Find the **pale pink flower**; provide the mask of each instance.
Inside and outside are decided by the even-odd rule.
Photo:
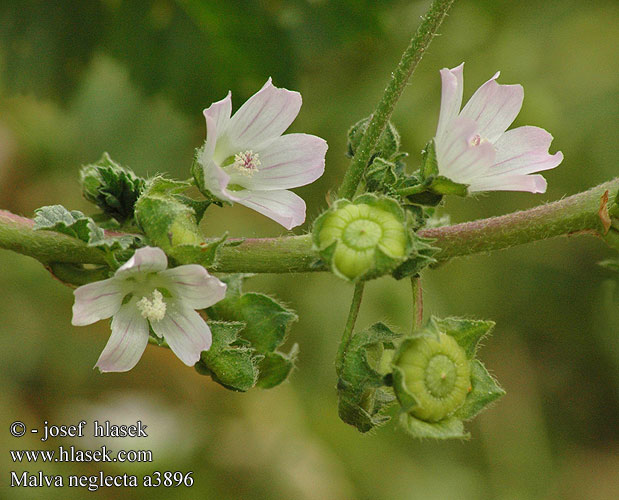
[[[534,193],[545,193],[547,184],[543,176],[530,174],[554,168],[564,159],[561,151],[550,156],[548,149],[554,137],[542,128],[531,126],[523,126],[507,131],[521,109],[524,95],[522,85],[501,85],[496,82],[499,72],[479,88],[461,111],[463,91],[463,63],[454,69],[441,69],[442,91],[440,114],[435,141],[439,174],[457,183],[468,185],[468,192],[505,190],[510,191],[528,191]]]
[[[231,116],[231,92],[222,100],[214,103],[204,111],[207,127],[207,137],[205,145],[197,158],[203,170],[205,188],[218,198],[226,201],[237,202],[263,214],[289,229],[302,224],[305,219],[305,201],[288,189],[306,185],[318,179],[324,171],[327,142],[313,135],[298,133],[282,135],[296,117],[302,104],[300,93],[274,87],[270,78],[265,85]]]
[[[227,286],[208,273],[201,265],[193,264],[167,269],[167,257],[160,248],[144,247],[136,251],[132,258],[117,270],[112,278],[81,286],[74,291],[75,301],[73,308],[72,325],[83,326],[113,316],[111,327],[113,333],[95,365],[103,372],[119,372],[128,371],[136,365],[145,350],[149,336],[149,323],[156,335],[165,340],[175,354],[188,366],[193,366],[200,358],[200,353],[210,348],[212,340],[210,330],[203,318],[194,310],[208,307],[224,298]]]

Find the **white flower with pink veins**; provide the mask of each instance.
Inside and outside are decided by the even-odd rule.
[[[157,337],[164,339],[177,357],[188,366],[193,366],[200,358],[201,352],[209,349],[212,342],[211,332],[206,322],[195,310],[211,306],[225,297],[226,285],[210,274],[201,265],[193,264],[167,269],[167,257],[161,249],[153,247],[145,247],[137,250],[133,256],[117,270],[112,278],[81,286],[74,291],[75,301],[73,308],[72,324],[78,326],[88,325],[113,316],[111,327],[113,333],[95,365],[103,372],[121,372],[130,370],[136,365],[145,350],[149,337],[149,323]]]
[[[523,126],[507,131],[522,107],[524,92],[521,85],[501,85],[496,82],[499,72],[479,88],[461,110],[463,91],[463,63],[454,69],[441,69],[442,92],[440,113],[435,142],[439,174],[457,183],[468,185],[468,192],[495,191],[500,190],[545,193],[547,184],[543,176],[530,174],[554,168],[563,160],[563,153],[549,154],[548,150],[553,138],[546,130],[533,126]]]
[[[197,157],[203,171],[204,187],[219,199],[244,205],[272,219],[289,230],[305,222],[305,201],[288,189],[306,185],[318,179],[324,172],[327,142],[316,136],[299,133],[282,135],[294,120],[299,112],[302,102],[299,92],[273,87],[270,77],[265,85],[247,101],[231,116],[231,92],[222,100],[214,103],[204,111],[207,128],[207,141]]]

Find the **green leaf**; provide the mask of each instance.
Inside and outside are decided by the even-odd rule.
[[[266,389],[272,388],[278,385],[287,379],[295,364],[299,349],[297,344],[295,343],[288,354],[275,351],[266,353],[264,359],[260,362],[259,375],[257,386]]]
[[[62,233],[88,243],[97,243],[104,240],[105,236],[103,230],[99,228],[91,218],[86,216],[81,211],[69,211],[61,205],[54,205],[50,206],[45,206],[35,210],[34,226],[34,230],[48,230]]]
[[[463,439],[467,439],[471,436],[464,431],[464,427],[462,421],[455,418],[448,418],[438,422],[428,422],[420,420],[407,413],[400,414],[400,424],[411,436],[418,438],[449,439],[458,438]]]
[[[80,178],[84,197],[89,201],[95,204],[107,215],[122,223],[133,218],[135,204],[146,185],[146,180],[135,175],[133,171],[114,162],[106,152],[98,162],[83,167],[80,171]]]
[[[472,388],[463,405],[454,413],[454,417],[464,420],[469,420],[477,415],[490,404],[506,393],[499,385],[497,381],[490,375],[482,363],[478,360],[471,361],[471,384]]]
[[[354,426],[361,432],[366,432],[389,421],[389,417],[382,414],[383,410],[395,399],[393,395],[383,389],[385,385],[384,378],[381,368],[386,364],[381,362],[385,356],[389,357],[393,350],[395,340],[401,336],[391,331],[384,323],[376,323],[369,328],[353,336],[346,350],[342,363],[337,384],[339,415],[344,422]]]
[[[495,325],[494,321],[474,320],[451,317],[440,319],[432,316],[431,320],[439,330],[455,338],[459,345],[464,348],[469,359],[473,359],[480,340],[491,332]]]
[[[298,319],[297,314],[283,306],[267,295],[252,292],[235,295],[229,293],[225,299],[212,306],[209,310],[209,317],[220,320],[245,322],[246,326],[242,332],[242,337],[248,340],[256,351],[262,353],[272,352],[283,343],[286,337],[290,324]]]
[[[243,293],[242,288],[243,275],[232,275],[224,278],[228,285],[227,297],[207,310],[209,317],[216,320],[241,322],[244,326],[239,335],[242,339],[246,340],[255,352],[263,357],[258,366],[260,373],[260,380],[259,385],[264,388],[271,388],[285,380],[293,368],[298,349],[294,345],[288,356],[275,350],[285,342],[291,323],[298,319],[296,314],[267,295],[253,292]]]
[[[250,348],[240,339],[239,334],[245,326],[243,323],[225,322],[208,322],[212,333],[213,342],[209,350],[202,352],[200,361],[194,366],[199,373],[211,376],[214,381],[229,389],[244,392],[255,386],[258,379],[258,373],[257,364],[262,356],[256,356],[254,350]]]

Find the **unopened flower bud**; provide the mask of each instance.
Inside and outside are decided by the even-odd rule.
[[[314,242],[324,260],[330,264],[334,273],[345,279],[353,281],[379,276],[392,270],[408,256],[411,248],[411,241],[408,232],[403,211],[395,201],[389,198],[381,198],[370,194],[358,198],[352,203],[346,200],[339,200],[332,208],[317,219],[313,231]]]
[[[114,162],[106,152],[102,157],[98,162],[83,167],[80,172],[83,196],[89,201],[95,204],[106,214],[112,217],[121,223],[134,216],[134,206],[145,186],[145,180],[135,175],[133,171]]]

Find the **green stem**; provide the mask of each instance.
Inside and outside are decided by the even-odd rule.
[[[423,292],[421,282],[421,277],[411,277],[412,296],[413,308],[413,315],[412,332],[415,333],[419,329],[420,329],[423,323]]]
[[[347,321],[338,350],[336,361],[336,371],[339,375],[347,348],[352,337],[361,302],[364,289],[364,282],[360,282],[355,285],[353,296]]]
[[[400,189],[395,192],[402,197],[406,196],[420,193],[427,190],[427,186],[423,184],[413,186],[409,187]]]
[[[339,191],[339,197],[350,199],[354,196],[366,166],[375,150],[376,145],[387,125],[397,102],[413,73],[439,28],[455,0],[434,0],[405,51],[388,84],[379,103],[374,112],[355,155],[346,173]]]
[[[583,192],[546,205],[498,217],[449,226],[420,230],[421,236],[435,239],[434,245],[442,249],[436,258],[441,262],[456,257],[491,251],[568,234],[587,234],[601,237],[606,234],[599,213],[602,196],[608,191],[610,200],[615,200],[619,191],[619,177],[613,180]],[[235,246],[223,246],[219,252],[217,265],[210,269],[217,272],[234,273],[281,273],[326,271],[327,267],[320,263],[318,254],[313,248],[310,235],[277,238],[245,239]],[[9,212],[0,211],[0,247],[33,257],[45,264],[52,262],[105,264],[104,253],[74,238],[50,231],[34,231],[32,220],[17,216]],[[617,205],[610,202],[609,210],[612,215]]]

